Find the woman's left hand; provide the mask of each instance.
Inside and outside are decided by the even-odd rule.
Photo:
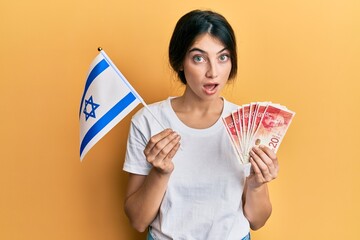
[[[276,154],[269,148],[265,146],[262,145],[253,147],[250,153],[251,172],[247,180],[248,187],[257,188],[261,186],[265,183],[269,182],[276,178],[278,175],[279,168],[278,161]]]

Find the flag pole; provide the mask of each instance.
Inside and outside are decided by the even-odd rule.
[[[116,66],[107,55],[104,50],[100,47],[98,47],[98,51],[102,54],[105,59],[109,64],[115,71],[127,86],[131,91],[140,101],[153,117],[160,126],[164,129],[166,129],[166,128],[159,120],[155,115],[150,109],[146,103],[142,98],[136,91],[127,81],[126,79]]]

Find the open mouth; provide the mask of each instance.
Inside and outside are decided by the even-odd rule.
[[[207,84],[203,85],[203,90],[204,88],[205,93],[211,95],[209,94],[214,94],[216,91],[219,84],[213,83],[215,84]]]

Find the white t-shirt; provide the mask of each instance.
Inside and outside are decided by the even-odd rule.
[[[242,201],[242,195],[246,175],[249,169],[249,165],[242,165],[237,158],[221,118],[229,115],[232,111],[236,110],[238,106],[225,100],[222,115],[214,125],[206,129],[194,129],[187,126],[179,119],[171,106],[171,98],[148,106],[165,127],[171,128],[181,136],[181,147],[173,158],[174,168],[164,197],[158,213],[151,225],[151,235],[156,239],[195,240],[215,240],[224,239],[234,240],[241,239],[249,233],[249,223],[243,214]],[[147,176],[152,167],[146,160],[143,151],[151,136],[164,130],[154,119],[147,109],[143,108],[133,116],[128,139],[126,157],[123,169],[128,172]]]

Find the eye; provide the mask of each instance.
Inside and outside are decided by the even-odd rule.
[[[223,54],[219,56],[219,60],[222,62],[225,62],[229,60],[230,58],[231,57],[227,54]]]
[[[199,63],[200,63],[205,61],[204,57],[200,55],[195,55],[193,58],[194,62]]]

